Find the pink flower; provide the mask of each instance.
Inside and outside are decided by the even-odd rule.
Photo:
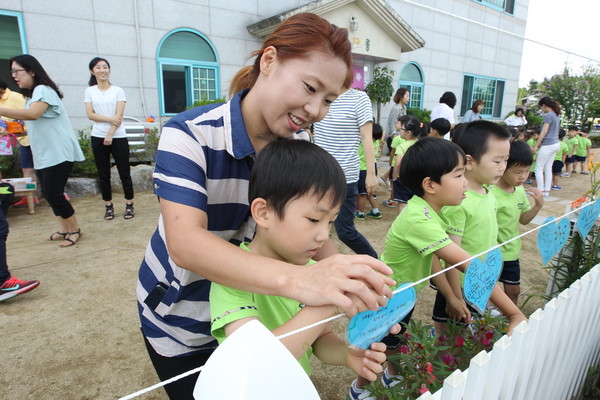
[[[486,338],[491,340],[494,336],[494,332],[492,330],[488,330],[485,335]]]
[[[449,366],[453,363],[454,363],[456,359],[450,354],[445,354],[442,358],[443,362],[447,365]]]
[[[402,352],[404,354],[408,354],[409,351],[409,347],[405,345],[401,345],[403,346],[400,346],[400,352]]]
[[[464,345],[465,339],[461,336],[457,336],[456,339],[456,346],[458,347],[462,347]]]
[[[486,337],[484,337],[481,341],[483,345],[487,346],[490,345],[491,341]]]
[[[421,394],[425,394],[424,393],[429,391],[429,390],[425,384],[422,384],[420,390],[419,388],[419,393]]]
[[[442,335],[441,334],[438,338],[438,340],[439,342],[444,343],[446,342],[448,338],[446,336]]]

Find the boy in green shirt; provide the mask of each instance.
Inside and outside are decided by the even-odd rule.
[[[529,146],[522,142],[511,142],[509,156],[506,170],[496,185],[490,187],[490,191],[497,200],[497,212],[496,217],[498,225],[498,232],[497,243],[503,243],[519,235],[519,224],[527,225],[537,215],[543,205],[543,196],[541,191],[534,187],[530,187],[527,193],[533,196],[535,203],[532,208],[529,202],[523,184],[527,177],[530,165],[534,162]],[[516,305],[520,291],[520,269],[519,256],[521,248],[521,238],[504,245],[500,248],[503,260],[503,269],[499,281],[503,283],[505,293]]]
[[[358,148],[358,152],[360,160],[360,167],[358,185],[357,208],[354,217],[360,220],[364,220],[368,217],[376,219],[383,218],[375,202],[376,194],[368,195],[366,184],[367,168],[364,153],[363,144],[361,143]],[[381,150],[383,131],[380,124],[374,123],[372,126],[372,135],[375,158],[377,160],[381,154]],[[372,209],[367,213],[364,212],[367,199]],[[377,164],[375,164],[375,174],[377,177]]]
[[[252,242],[240,244],[242,248],[252,253],[276,259],[301,266],[309,264],[318,251],[327,242],[331,225],[336,218],[347,191],[344,173],[335,159],[320,147],[302,140],[274,141],[264,148],[254,164],[249,183],[250,210],[256,225],[256,233]],[[258,319],[277,336],[328,318],[341,312],[334,306],[304,306],[292,299],[234,289],[212,282],[210,291],[211,333],[220,343],[249,320]],[[325,363],[335,365],[346,365],[368,380],[373,381],[383,369],[381,365],[385,360],[385,343],[373,343],[370,350],[351,349],[333,332],[328,324],[322,324],[283,339],[282,342],[301,364],[306,371],[310,373],[309,357],[313,353]],[[400,326],[396,325],[390,330],[396,333],[400,332]]]
[[[404,138],[404,126],[411,117],[408,115],[404,115],[399,117],[395,124],[396,131],[393,139],[391,143],[391,150],[389,156],[390,169],[384,176],[384,180],[388,179],[390,184],[391,191],[389,199],[383,202],[383,205],[389,207],[396,207],[398,203],[395,199],[394,186],[394,182],[392,179],[393,168],[394,168],[396,157],[396,152],[399,145],[406,141]]]
[[[590,151],[591,145],[591,140],[588,138],[589,134],[589,130],[584,128],[579,132],[578,141],[578,145],[576,149],[574,154],[575,158],[575,162],[580,165],[580,173],[585,175],[589,175],[586,161]],[[577,165],[575,165],[572,172],[576,173]]]
[[[575,153],[579,146],[579,142],[577,134],[578,130],[577,126],[572,125],[568,127],[566,143],[568,148],[567,156],[565,160],[566,168],[566,173],[563,177],[570,177],[570,173],[577,173],[574,171],[575,157]]]
[[[569,150],[568,146],[564,138],[565,138],[566,133],[564,129],[560,128],[559,131],[560,148],[559,149],[555,156],[552,167],[553,176],[551,190],[562,190],[562,187],[558,186],[559,178],[563,175],[562,170],[565,164],[566,157]]]
[[[469,123],[453,140],[465,153],[467,158],[466,169],[467,186],[466,199],[458,206],[445,207],[442,211],[449,224],[448,231],[452,240],[464,249],[467,254],[475,255],[486,251],[497,244],[498,228],[496,219],[497,201],[486,186],[497,183],[505,171],[510,147],[510,134],[506,129],[493,122],[480,120]],[[509,332],[521,321],[525,319],[524,315],[497,285],[491,293],[490,300],[509,320]],[[443,331],[444,325],[452,315],[447,312],[447,302],[442,292],[438,291],[436,298],[432,317],[435,321],[436,331]],[[451,271],[445,274],[457,297],[462,296],[461,287],[461,276]],[[465,265],[456,267],[460,272],[466,272]],[[440,268],[435,263],[434,270]]]

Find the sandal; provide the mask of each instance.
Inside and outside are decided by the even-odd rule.
[[[66,239],[69,234],[69,232],[61,232],[57,231],[57,232],[51,234],[48,240],[53,241],[62,241]],[[60,238],[56,238],[56,234],[60,236]]]
[[[67,236],[75,235],[79,235],[78,236],[77,240],[72,240],[68,237],[65,237],[63,241],[63,243],[61,243],[60,247],[69,247],[74,245],[78,242],[82,235],[81,229],[79,227],[78,231],[74,232],[69,232],[68,231]],[[65,242],[67,242],[67,244],[62,244]]]
[[[129,204],[126,203],[125,213],[124,215],[124,219],[131,219],[133,218],[135,214],[134,210],[133,203]]]
[[[105,205],[106,210],[105,211],[104,219],[106,220],[110,220],[114,219],[114,208],[113,204],[109,204],[111,205]]]

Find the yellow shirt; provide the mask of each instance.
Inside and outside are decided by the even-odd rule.
[[[0,108],[19,109],[23,109],[25,104],[25,98],[20,93],[14,92],[7,88],[4,92],[0,99]],[[28,146],[30,145],[28,136],[17,137],[17,139],[22,146]],[[13,119],[3,117],[1,118],[7,121],[13,121]]]

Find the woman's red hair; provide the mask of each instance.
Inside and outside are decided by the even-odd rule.
[[[344,82],[344,87],[349,88],[353,80],[351,48],[347,29],[338,27],[313,13],[300,13],[285,20],[265,41],[261,49],[252,53],[256,58],[253,65],[242,68],[234,77],[230,86],[230,96],[242,90],[253,87],[260,73],[260,62],[262,54],[267,47],[272,46],[276,48],[278,58],[283,61],[290,59],[304,57],[312,51],[320,51],[342,59],[349,69]]]

